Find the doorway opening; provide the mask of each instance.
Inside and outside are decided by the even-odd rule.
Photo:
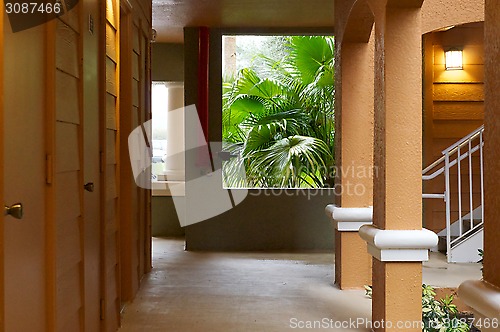
[[[153,215],[152,232],[153,236],[184,236],[184,230],[180,225],[179,221],[182,217],[183,210],[175,206],[175,202],[183,201],[185,194],[185,141],[184,108],[184,82],[152,81],[152,88],[152,174],[152,211]]]

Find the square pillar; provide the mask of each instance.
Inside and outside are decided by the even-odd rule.
[[[484,187],[485,191],[484,214],[485,223],[484,228],[484,279],[494,285],[500,288],[500,241],[497,240],[500,233],[500,189],[498,185],[500,177],[500,71],[499,63],[500,55],[500,1],[487,0],[485,10],[485,128],[484,165]]]
[[[333,220],[335,229],[335,283],[342,289],[361,289],[366,285],[371,285],[371,260],[370,255],[366,253],[364,241],[358,236],[359,227],[365,224],[371,224],[372,220],[373,172],[373,92],[374,74],[373,67],[374,39],[365,42],[344,42],[337,48],[337,52],[336,91],[338,97],[336,111],[336,182],[335,187],[336,205],[327,206],[327,215]]]
[[[500,142],[500,68],[497,63],[500,56],[500,3],[496,0],[485,0],[485,31],[484,35],[485,49],[485,102],[484,191],[484,265],[483,274],[485,280],[467,281],[460,285],[458,292],[461,299],[474,310],[476,325],[482,332],[496,331],[500,330],[500,241],[497,240],[500,233],[500,189],[498,183],[500,176],[500,152],[499,148]]]
[[[374,164],[378,174],[374,179],[374,197],[373,226],[363,226],[359,233],[368,243],[368,248],[373,257],[373,287],[372,318],[374,331],[421,331],[421,326],[415,323],[421,321],[422,313],[421,293],[422,275],[422,261],[428,260],[428,249],[437,243],[437,236],[432,232],[422,229],[422,100],[421,1],[390,1],[374,0],[370,2],[375,15],[375,120]]]
[[[330,217],[333,222],[335,233],[335,278],[334,282],[341,290],[350,289],[360,289],[367,285],[371,285],[371,257],[366,251],[365,242],[359,237],[358,232],[361,226],[371,224],[373,213],[372,207],[362,208],[342,208],[333,204],[327,206],[325,210],[326,214]]]

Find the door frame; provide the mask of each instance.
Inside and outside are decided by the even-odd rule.
[[[128,145],[128,134],[133,130],[131,118],[132,102],[132,65],[131,61],[132,43],[132,26],[133,22],[132,13],[132,8],[129,2],[125,0],[120,0],[119,39],[119,103],[120,107],[119,126],[119,140],[120,144],[119,149],[120,179],[120,187],[119,191],[120,201],[119,205],[120,215],[119,227],[120,227],[120,274],[121,286],[120,293],[121,295],[122,307],[128,302],[132,301],[137,289],[134,285],[133,270],[132,262],[131,258],[133,254],[132,227],[137,218],[133,214],[132,189],[135,184],[133,180],[133,176],[129,158]]]

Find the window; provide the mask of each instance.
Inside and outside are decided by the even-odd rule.
[[[166,155],[167,147],[168,102],[168,90],[165,82],[153,82],[152,87],[152,145],[153,150],[152,165],[153,180],[158,180],[159,176],[162,175],[165,169],[165,165],[163,157]]]
[[[225,188],[316,188],[333,187],[334,165],[334,37],[313,36],[225,36],[223,38],[223,107],[222,111],[223,163],[223,184]]]

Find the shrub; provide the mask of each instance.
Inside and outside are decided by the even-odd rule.
[[[435,299],[436,294],[433,287],[423,284],[422,287],[422,332],[466,332],[470,331],[470,326],[465,322],[457,317],[458,313],[457,307],[452,303],[454,298],[453,295],[448,296],[440,300]],[[372,287],[365,285],[365,295],[372,298]]]

